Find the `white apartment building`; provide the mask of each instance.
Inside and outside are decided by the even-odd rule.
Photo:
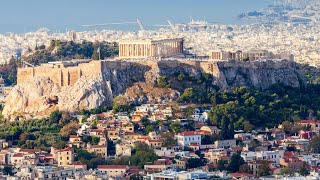
[[[191,144],[196,144],[201,145],[201,135],[199,134],[195,131],[184,131],[186,132],[182,132],[176,135],[175,136],[177,140],[178,144],[179,145],[183,146],[187,146]]]
[[[244,152],[244,150],[241,154],[241,156],[247,163],[247,161],[258,160],[270,160],[278,164],[280,163],[280,158],[283,158],[284,156],[284,150],[279,150],[275,151],[262,151],[254,152],[250,151]]]

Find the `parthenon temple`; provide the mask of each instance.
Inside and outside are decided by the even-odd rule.
[[[172,39],[164,39],[154,40],[150,39],[144,40],[124,40],[119,42],[119,57],[122,58],[142,58],[155,57],[153,58],[160,57],[166,57],[183,53],[183,39],[181,38],[174,38]]]

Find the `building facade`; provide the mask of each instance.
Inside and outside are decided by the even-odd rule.
[[[181,38],[173,38],[171,39],[166,39],[150,40],[152,39],[144,40],[124,40],[119,42],[119,57],[122,58],[138,58],[159,57],[166,57],[183,53],[183,39]]]
[[[201,145],[201,136],[198,132],[192,131],[185,131],[180,133],[175,136],[179,145],[183,146],[187,146],[191,144],[196,144]]]
[[[215,51],[210,51],[209,54],[209,59],[216,60],[246,60],[250,61],[259,60],[281,59],[284,59],[292,61],[294,60],[294,55],[290,54],[284,53],[275,54],[269,51],[263,50],[239,51],[241,50],[233,52],[229,51],[226,51],[219,50]]]

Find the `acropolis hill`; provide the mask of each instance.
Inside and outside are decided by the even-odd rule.
[[[91,109],[106,105],[111,105],[114,98],[120,96],[124,103],[137,103],[160,102],[164,100],[176,100],[183,90],[177,86],[170,88],[156,87],[155,84],[161,76],[168,77],[169,80],[182,73],[190,77],[200,78],[203,73],[211,74],[212,78],[211,83],[227,90],[233,87],[245,86],[252,87],[259,89],[264,89],[275,83],[281,83],[295,87],[304,86],[304,81],[300,74],[295,68],[295,64],[293,61],[279,60],[260,60],[263,58],[269,57],[260,52],[246,53],[237,53],[238,60],[229,60],[234,56],[216,56],[227,58],[228,60],[217,59],[199,60],[192,60],[184,58],[183,43],[183,38],[160,39],[151,39],[124,41],[119,42],[119,57],[111,60],[79,60],[51,62],[34,67],[18,68],[17,79],[17,84],[6,98],[6,103],[3,111],[3,115],[8,118],[23,116],[28,117],[35,115],[45,116],[50,114],[54,110],[59,110],[71,112],[75,112],[85,109]],[[248,58],[255,61],[244,62],[240,59]]]
[[[22,68],[18,70],[18,83],[9,94],[7,98],[3,113],[5,117],[28,116],[37,115],[44,116],[57,109],[66,111],[75,112],[84,109],[90,109],[105,105],[111,105],[113,98],[120,95],[126,98],[130,102],[158,102],[164,100],[176,99],[180,92],[174,89],[167,89],[154,87],[154,82],[161,76],[173,77],[178,73],[184,73],[196,77],[205,72],[213,76],[213,83],[224,89],[241,86],[248,86],[260,89],[266,88],[275,83],[281,83],[295,87],[304,86],[304,81],[300,73],[296,70],[292,61],[259,61],[251,62],[229,61],[195,61],[183,59],[162,60],[148,59],[140,59],[135,60],[107,60],[95,61],[85,60],[69,62],[57,62],[45,64],[37,67],[32,67]]]

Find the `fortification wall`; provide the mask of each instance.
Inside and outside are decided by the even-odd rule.
[[[75,84],[78,79],[82,76],[88,76],[93,75],[99,73],[101,73],[101,62],[99,61],[92,61],[89,63],[85,63],[77,65],[79,66],[64,67],[56,68],[58,67],[40,66],[36,67],[20,68],[18,69],[17,78],[17,84],[21,84],[25,82],[34,77],[49,77],[52,81],[60,86],[71,86]]]
[[[204,72],[209,73],[216,77],[219,75],[219,70],[216,62],[210,61],[197,61],[175,60],[162,61],[148,60],[136,60],[134,61],[92,61],[88,63],[81,63],[76,66],[64,67],[56,67],[44,66],[21,68],[18,69],[17,79],[17,83],[21,84],[25,82],[34,77],[41,77],[39,76],[49,77],[52,81],[60,86],[71,86],[75,84],[78,79],[82,76],[87,76],[94,75],[98,73],[103,73],[108,71],[130,69],[131,67],[134,75],[134,71],[139,71],[139,68],[135,68],[138,66],[133,66],[134,64],[143,66],[148,67],[153,70],[159,70],[159,64],[165,64],[165,66],[172,70],[178,67],[189,66],[200,70]],[[135,73],[141,73],[140,71]]]

